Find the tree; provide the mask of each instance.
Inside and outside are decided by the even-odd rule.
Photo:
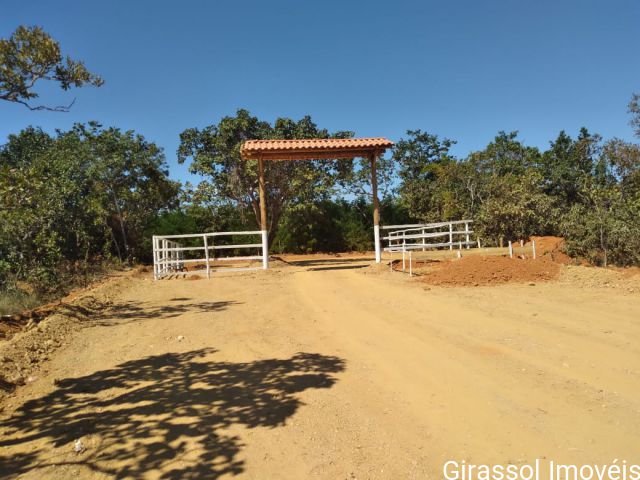
[[[520,175],[510,173],[500,176],[491,177],[487,187],[488,194],[482,203],[477,214],[476,230],[481,236],[494,239],[496,243],[502,245],[504,239],[518,240],[528,238],[533,235],[541,235],[549,233],[556,217],[553,199],[541,190],[542,179],[538,173],[530,169]]]
[[[409,138],[399,140],[394,147],[392,159],[398,166],[398,173],[401,183],[399,188],[400,198],[411,216],[426,221],[441,221],[445,214],[441,196],[436,194],[443,168],[456,161],[449,153],[450,148],[457,142],[445,138],[441,140],[435,135],[419,130],[410,130],[406,132]]]
[[[574,140],[562,130],[554,142],[550,142],[550,148],[540,157],[539,168],[544,180],[544,189],[547,194],[554,196],[565,206],[569,206],[579,200],[579,189],[584,177],[589,175],[593,172],[595,157],[599,151],[600,136],[592,135],[583,126],[577,139]]]
[[[572,205],[562,224],[562,232],[568,243],[569,253],[584,257],[593,262],[606,266],[611,263],[622,265],[640,264],[640,146],[628,143],[618,139],[612,139],[604,144],[595,162],[591,175],[584,176],[580,188],[580,201]]]
[[[640,138],[640,94],[634,93],[628,105],[628,111],[632,116],[630,124],[634,130],[634,133],[636,137]]]
[[[340,183],[343,191],[342,193],[346,195],[353,195],[367,203],[373,203],[373,196],[371,180],[371,162],[369,158],[358,158],[350,162],[348,161],[341,165],[342,169]],[[378,191],[377,191],[380,203],[380,207],[383,211],[390,207],[389,200],[393,199],[395,184],[397,177],[397,163],[391,158],[386,158],[381,156],[376,159],[376,170]],[[385,220],[388,220],[385,212]]]
[[[331,135],[327,129],[319,129],[308,115],[297,122],[287,118],[278,118],[272,125],[253,116],[246,110],[240,109],[235,116],[224,117],[218,124],[208,126],[201,130],[196,128],[186,129],[180,136],[181,143],[178,149],[178,160],[182,163],[190,159],[190,172],[207,176],[212,187],[219,197],[228,201],[239,208],[253,211],[256,225],[260,225],[257,161],[246,161],[241,159],[240,152],[241,143],[250,139],[350,138],[353,132],[336,132]],[[265,170],[269,240],[274,238],[281,217],[286,207],[294,203],[304,203],[326,198],[334,191],[336,183],[348,167],[347,163],[329,160],[266,162]]]
[[[530,168],[539,163],[540,153],[536,147],[530,147],[525,145],[517,139],[518,132],[514,131],[507,133],[501,130],[491,143],[489,143],[485,149],[476,153],[477,157],[477,165],[481,172],[495,177],[510,174],[520,175],[526,172]]]
[[[9,278],[32,281],[36,286],[54,290],[64,284],[64,271],[85,268],[103,258],[117,255],[123,262],[145,256],[143,236],[150,223],[161,213],[175,207],[179,184],[168,179],[164,154],[160,148],[131,131],[123,132],[116,128],[103,128],[94,122],[87,125],[77,124],[69,131],[50,136],[38,129],[29,128],[19,134],[10,136],[8,143],[0,148],[0,256],[0,284],[7,283]]]
[[[30,102],[39,96],[34,90],[35,85],[41,80],[47,80],[57,82],[62,89],[66,91],[73,87],[81,87],[85,85],[101,86],[104,82],[100,77],[88,71],[83,62],[73,60],[68,56],[63,59],[60,48],[59,43],[39,27],[19,26],[13,34],[7,39],[0,39],[0,99],[7,101],[21,104],[32,110],[43,110],[67,112],[74,102],[66,106],[51,107],[43,105],[34,105]]]

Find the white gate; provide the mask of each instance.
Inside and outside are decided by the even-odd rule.
[[[198,270],[186,272],[185,267],[186,263],[204,264],[207,276],[209,279],[212,271],[247,270],[266,269],[268,264],[268,250],[262,231],[239,231],[235,232],[218,232],[198,234],[152,236],[153,247],[154,279],[159,279],[175,273],[197,273]],[[252,261],[254,260],[262,260],[262,266],[248,267],[226,267],[222,269],[212,268],[212,263],[228,261]],[[215,239],[232,236],[249,236],[249,241],[253,241],[250,237],[258,237],[260,243],[224,244],[216,244]],[[260,252],[259,254],[242,256],[217,256],[215,252],[229,250],[239,250],[242,249],[252,249]],[[204,254],[204,258],[185,258],[185,252],[201,250]],[[201,239],[203,244],[194,246],[185,246],[176,240],[186,241],[193,239]]]
[[[420,250],[424,251],[427,249],[448,247],[449,249],[466,247],[467,249],[476,243],[470,240],[473,230],[468,229],[473,220],[460,220],[458,221],[443,222],[424,224],[402,225],[394,225],[382,227],[383,229],[392,230],[383,239],[388,241],[388,246],[383,249],[388,252],[404,252],[414,250]]]

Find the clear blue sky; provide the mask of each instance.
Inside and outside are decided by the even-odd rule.
[[[626,106],[633,91],[640,92],[640,0],[545,0],[299,1],[126,1],[101,2],[61,1],[0,1],[0,37],[6,37],[20,24],[39,25],[60,41],[63,51],[80,60],[106,80],[102,89],[84,88],[64,94],[42,87],[43,101],[54,102],[78,98],[71,113],[31,112],[20,106],[0,102],[0,140],[32,123],[50,131],[90,120],[137,131],[165,148],[172,177],[188,180],[187,165],[178,165],[174,156],[180,131],[210,124],[242,107],[263,119],[310,114],[319,126],[334,130],[354,130],[358,136],[386,136],[396,141],[408,129],[418,128],[458,140],[455,153],[460,156],[485,146],[499,130],[519,130],[523,141],[542,148],[563,128],[574,136],[582,125],[607,137],[632,138]]]

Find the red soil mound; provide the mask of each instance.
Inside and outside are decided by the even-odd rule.
[[[540,237],[532,237],[531,240],[534,240],[536,245],[536,251],[538,256],[549,255],[554,262],[564,264],[573,263],[573,260],[566,254],[562,251],[564,247],[564,240],[562,237],[546,236]],[[531,241],[527,242],[526,246],[531,246]]]
[[[561,266],[548,256],[544,256],[535,260],[503,257],[499,256],[468,256],[461,259],[442,263],[424,272],[422,281],[433,285],[458,286],[469,286],[488,285],[506,283],[523,283],[539,281],[545,281],[553,279],[558,275]]]

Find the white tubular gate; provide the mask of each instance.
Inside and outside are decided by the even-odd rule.
[[[388,241],[388,246],[383,249],[387,252],[405,252],[413,250],[424,250],[434,248],[462,248],[464,245],[467,249],[476,242],[470,241],[470,235],[474,231],[469,229],[469,225],[474,221],[470,220],[460,220],[458,221],[444,222],[424,224],[396,225],[384,226],[380,228],[391,230],[383,239]],[[448,241],[436,241],[443,236]],[[435,244],[428,242],[428,240],[436,240]]]
[[[154,279],[159,279],[178,272],[184,272],[186,263],[199,263],[205,265],[207,278],[210,278],[211,271],[248,270],[254,270],[264,268],[268,265],[268,249],[266,245],[264,231],[237,231],[235,232],[218,232],[199,234],[167,235],[159,236],[154,235],[152,239],[153,249]],[[216,238],[242,235],[258,237],[260,243],[224,244],[215,245]],[[213,269],[211,264],[215,262],[228,261],[252,261],[262,260],[262,265],[258,267],[230,267],[222,269]],[[216,251],[233,250],[238,249],[256,249],[260,251],[260,255],[236,256],[216,256]],[[184,246],[175,239],[202,239],[202,246]],[[188,251],[204,251],[204,258],[185,258],[184,253]],[[198,270],[190,272],[196,274]]]

